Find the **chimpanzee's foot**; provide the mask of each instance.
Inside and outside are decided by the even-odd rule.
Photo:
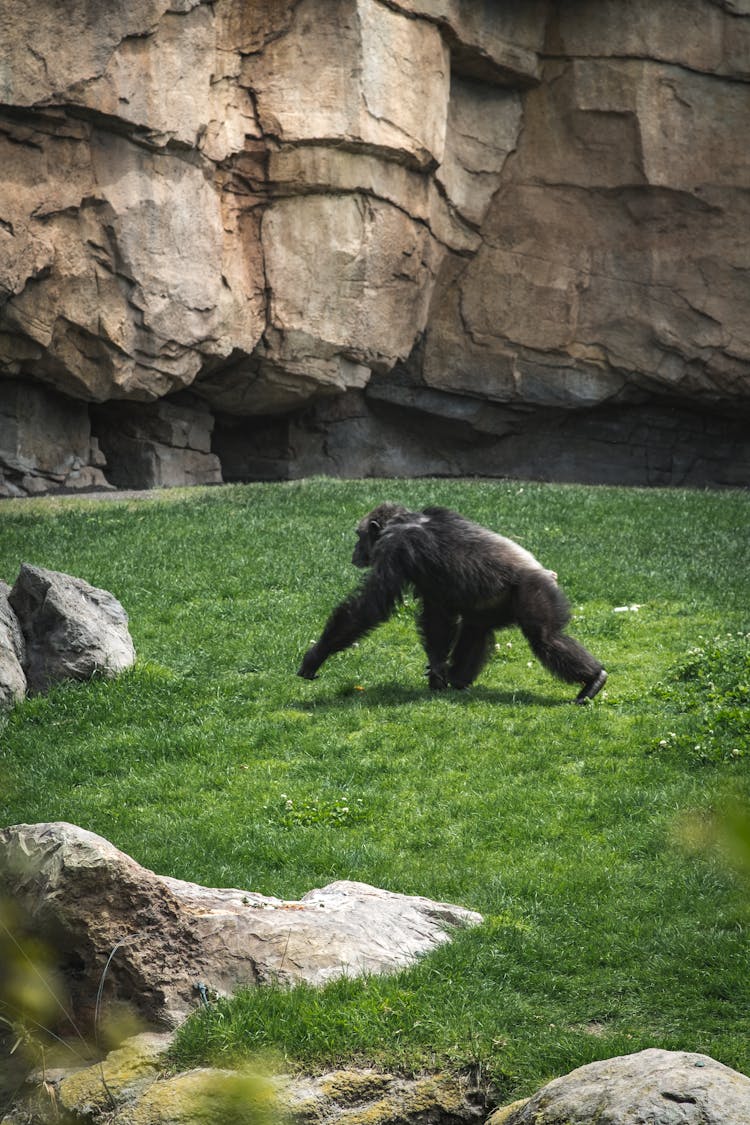
[[[428,666],[426,672],[428,679],[428,683],[430,690],[435,691],[446,690],[448,683],[446,673],[444,667],[436,667]]]
[[[595,678],[583,687],[574,701],[577,704],[582,704],[589,700],[594,698],[603,687],[607,680],[607,673],[603,668]]]

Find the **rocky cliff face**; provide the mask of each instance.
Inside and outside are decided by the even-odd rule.
[[[264,0],[136,0],[127,6],[0,0],[0,464],[0,494],[106,484],[163,484],[325,473],[449,472],[666,483],[749,483],[750,451],[742,416],[750,400],[750,91],[750,0],[576,0],[561,6],[549,0]]]

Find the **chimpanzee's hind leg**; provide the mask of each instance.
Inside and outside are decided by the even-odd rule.
[[[575,698],[574,702],[580,704],[586,702],[586,700],[594,698],[605,684],[608,678],[607,673],[602,667],[594,679],[584,686]]]
[[[418,625],[422,641],[428,660],[427,674],[430,690],[444,690],[448,685],[447,661],[455,641],[458,625],[458,618],[437,603],[425,601],[418,619]]]
[[[566,598],[553,581],[546,576],[533,573],[521,580],[515,592],[514,603],[516,619],[536,656],[552,674],[566,682],[584,684],[574,702],[582,703],[595,697],[607,681],[607,674],[600,662],[576,640],[562,632],[569,619],[570,613]]]
[[[492,629],[482,625],[468,623],[463,620],[452,654],[451,664],[448,673],[448,680],[452,687],[462,689],[468,687],[476,678],[486,663],[492,650],[494,634]]]

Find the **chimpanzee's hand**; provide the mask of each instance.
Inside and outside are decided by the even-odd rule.
[[[317,672],[320,665],[320,662],[317,656],[317,646],[313,645],[306,653],[298,670],[297,674],[301,677],[309,680],[313,680],[317,678]]]

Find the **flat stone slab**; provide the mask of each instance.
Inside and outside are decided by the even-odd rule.
[[[386,891],[359,882],[337,881],[291,902],[239,889],[213,889],[153,873],[98,835],[64,822],[12,826],[0,831],[0,894],[7,893],[26,911],[34,932],[52,946],[71,992],[71,1002],[78,1019],[90,1023],[103,972],[111,955],[102,993],[105,1004],[126,1001],[153,1025],[174,1026],[199,1005],[204,988],[208,995],[229,995],[241,987],[273,982],[322,984],[339,976],[394,972],[450,939],[451,928],[479,925],[482,916],[461,907]]]

